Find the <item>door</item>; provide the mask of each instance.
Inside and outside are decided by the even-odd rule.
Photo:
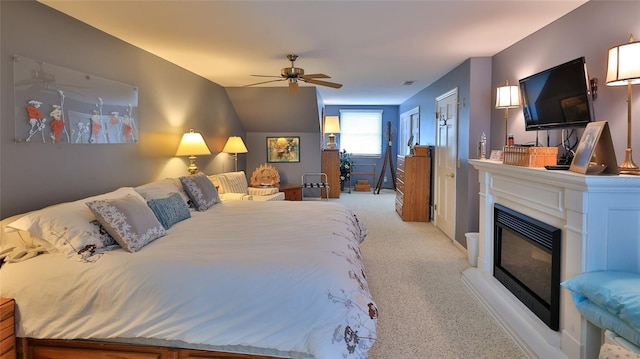
[[[457,146],[457,109],[458,97],[456,88],[436,98],[436,139],[434,176],[435,180],[434,187],[435,196],[434,201],[434,221],[436,226],[452,240],[455,238],[455,210],[456,188]]]

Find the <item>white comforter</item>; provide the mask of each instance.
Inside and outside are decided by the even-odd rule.
[[[192,212],[193,217],[174,225],[166,235],[134,254],[119,250],[105,253],[96,263],[81,263],[70,260],[59,254],[45,254],[21,263],[5,264],[0,271],[0,296],[16,298],[18,316],[17,335],[21,337],[67,339],[108,339],[145,338],[206,345],[215,348],[237,348],[266,350],[294,357],[309,356],[320,359],[365,358],[374,341],[377,310],[368,289],[358,245],[367,231],[346,208],[331,202],[274,202],[228,201],[216,205],[204,213]]]

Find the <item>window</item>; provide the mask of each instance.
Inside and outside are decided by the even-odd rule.
[[[382,152],[382,110],[340,110],[340,148],[356,156],[381,156]]]

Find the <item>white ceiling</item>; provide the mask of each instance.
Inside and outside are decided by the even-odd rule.
[[[216,0],[180,1],[38,0],[45,4],[225,87],[237,87],[268,80],[250,75],[279,75],[281,68],[289,66],[286,54],[293,53],[299,55],[296,66],[304,69],[306,73],[323,73],[332,77],[327,80],[344,84],[341,89],[318,87],[325,104],[400,104],[470,57],[492,56],[583,4],[586,0],[438,1],[295,0],[285,1],[222,1]],[[259,86],[287,86],[285,81]],[[416,81],[412,86],[402,85],[406,81]]]

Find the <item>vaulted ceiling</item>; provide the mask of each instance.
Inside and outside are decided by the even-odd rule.
[[[470,57],[492,56],[583,4],[586,0],[452,1],[334,1],[330,0],[256,1],[163,1],[141,0],[132,1],[86,0],[80,1],[38,0],[42,3],[226,87],[240,87],[269,79],[250,75],[280,75],[280,69],[291,65],[285,56],[291,53],[299,55],[296,66],[304,69],[306,73],[322,73],[332,77],[327,80],[344,84],[341,90],[320,86],[317,89],[325,104],[355,104],[398,105]],[[257,86],[286,87],[286,80]]]

